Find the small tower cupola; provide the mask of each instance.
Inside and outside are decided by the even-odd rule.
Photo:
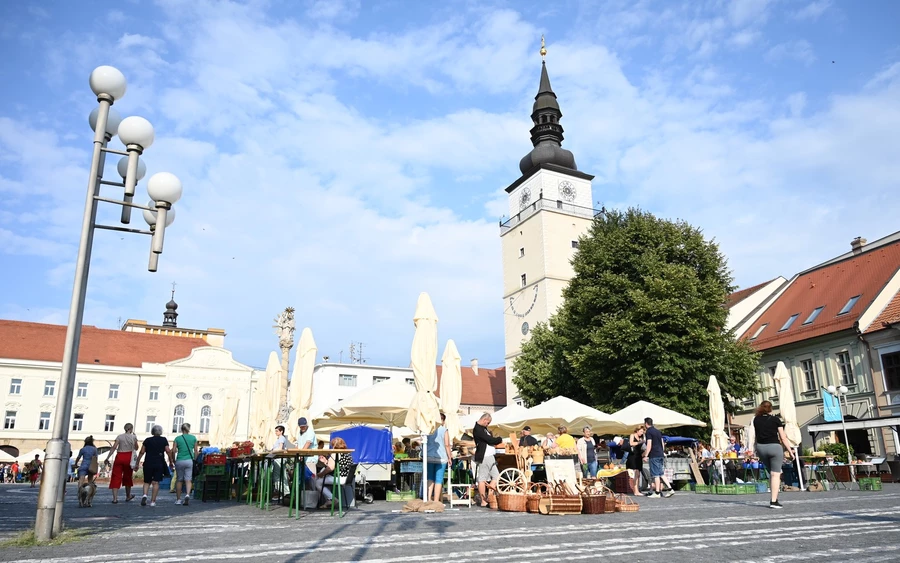
[[[170,327],[177,327],[177,317],[178,315],[177,310],[178,306],[174,299],[174,282],[170,301],[166,305],[166,310],[164,314],[163,326]]]
[[[560,121],[562,114],[556,96],[551,87],[546,63],[543,59],[539,90],[536,96],[531,117],[534,125],[530,131],[534,148],[520,161],[520,170],[522,174],[541,164],[552,164],[573,170],[577,170],[573,153],[561,147],[564,136],[564,131]],[[543,36],[542,35],[541,54],[542,60],[547,53]]]

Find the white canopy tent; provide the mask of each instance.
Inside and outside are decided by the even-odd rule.
[[[361,424],[401,427],[405,425],[406,415],[416,391],[412,386],[404,382],[386,381],[363,389],[326,409],[323,415],[313,419],[313,425],[317,432],[330,432]]]
[[[493,425],[505,432],[515,432],[521,430],[525,425],[530,426],[533,432],[537,434],[555,433],[560,424],[569,427],[570,431],[579,434],[579,430],[585,426],[590,426],[595,433],[602,434],[619,432],[623,425],[613,416],[563,396],[557,396],[536,406],[514,415],[498,416],[499,421],[492,421]]]
[[[612,414],[612,416],[624,425],[619,431],[624,432],[631,432],[637,426],[644,424],[644,419],[650,417],[653,421],[654,428],[661,429],[683,426],[693,426],[706,427],[707,423],[684,414],[644,401],[639,401]]]

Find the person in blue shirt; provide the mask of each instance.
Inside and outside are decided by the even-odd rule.
[[[742,446],[738,440],[733,435],[729,437],[729,445],[727,451],[733,451],[740,456],[743,450]]]

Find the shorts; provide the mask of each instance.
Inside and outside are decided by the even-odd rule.
[[[492,455],[485,455],[483,461],[477,464],[476,482],[492,481],[499,478],[499,473],[494,456]]]
[[[445,473],[447,466],[447,462],[435,461],[429,461],[427,467],[427,481],[434,482],[440,484],[444,482]]]
[[[756,453],[760,461],[770,473],[781,473],[784,456],[784,451],[781,444],[758,444],[756,448]]]
[[[177,460],[175,464],[176,472],[176,482],[181,482],[192,481],[193,465],[193,459],[188,459],[186,460]]]
[[[651,478],[662,477],[664,473],[664,457],[649,457],[650,472]]]
[[[167,475],[167,467],[162,464],[155,464],[148,465],[145,463],[143,467],[143,477],[145,483],[162,482]]]

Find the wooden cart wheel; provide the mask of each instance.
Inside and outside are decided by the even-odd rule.
[[[514,493],[523,494],[526,492],[527,484],[526,478],[523,472],[515,468],[509,468],[502,471],[499,476],[498,485],[498,491],[501,493]]]

